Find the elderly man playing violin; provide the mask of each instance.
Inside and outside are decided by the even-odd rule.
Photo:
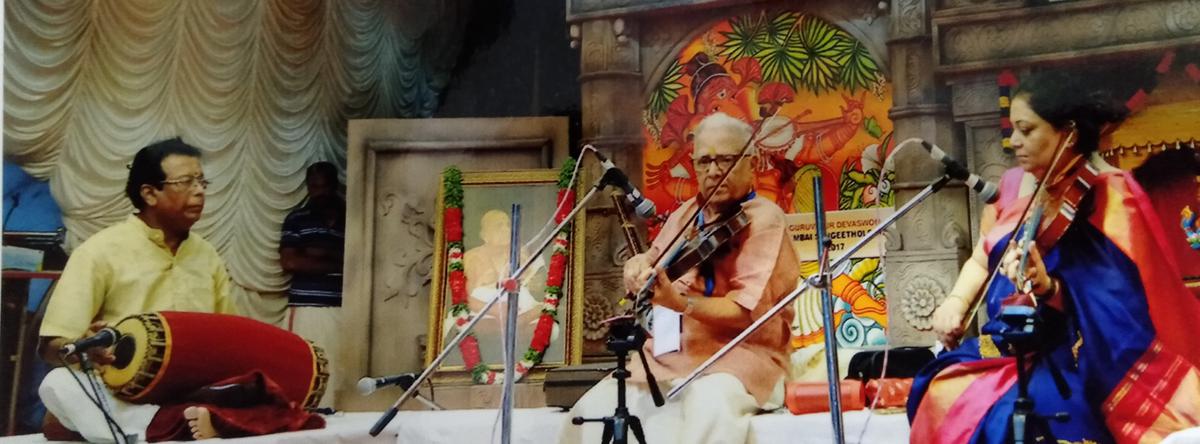
[[[749,124],[719,112],[703,119],[695,130],[693,160],[701,193],[672,212],[649,251],[631,258],[624,266],[624,284],[635,295],[647,281],[654,279],[652,304],[681,314],[680,350],[654,355],[654,338],[647,339],[644,349],[650,369],[661,384],[676,384],[793,289],[800,277],[798,260],[787,236],[783,210],[769,200],[755,196],[752,160],[743,153],[754,132]],[[776,317],[718,361],[709,370],[663,407],[653,407],[641,362],[631,363],[627,402],[630,412],[641,419],[648,443],[745,443],[751,415],[774,399],[777,405],[782,398],[781,384],[788,362],[790,312]],[[727,221],[740,214],[749,224],[736,232],[712,257],[673,280],[653,262],[663,252],[679,248],[670,242],[683,230],[682,242],[692,233]],[[576,405],[572,416],[594,417],[612,414],[616,404],[616,381],[610,377],[591,389]],[[601,424],[589,423],[581,427],[567,426],[560,442],[600,442]],[[690,225],[693,213],[702,206],[697,228]]]

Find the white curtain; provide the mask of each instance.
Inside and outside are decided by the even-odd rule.
[[[48,179],[69,233],[68,248],[133,212],[123,191],[133,153],[149,143],[177,135],[204,151],[205,174],[212,181],[203,217],[194,229],[218,247],[236,283],[251,294],[280,292],[288,284],[278,265],[279,227],[287,212],[303,198],[303,168],[319,159],[345,165],[346,119],[368,117],[414,117],[431,115],[457,56],[465,19],[456,0],[9,0],[5,2],[4,155],[41,179]],[[249,309],[260,319],[281,315],[281,301]]]

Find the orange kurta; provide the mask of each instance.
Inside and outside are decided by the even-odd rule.
[[[757,319],[796,287],[800,274],[799,262],[788,238],[783,210],[766,198],[755,198],[741,204],[751,223],[728,243],[729,250],[712,258],[714,287],[711,297],[730,297]],[[707,370],[705,374],[728,373],[736,376],[761,406],[787,370],[792,309],[788,306]],[[665,382],[684,377],[740,333],[741,329],[732,329],[706,324],[685,315],[682,320],[681,350],[655,358],[652,353],[653,339],[647,339],[644,349],[652,371],[658,380]],[[648,253],[652,258],[668,247],[667,243],[688,222],[683,219],[694,211],[696,203],[694,198],[683,203],[668,219]],[[675,282],[675,287],[690,296],[703,296],[705,289],[705,281],[694,268]],[[645,382],[645,376],[639,363],[630,364],[631,381]]]

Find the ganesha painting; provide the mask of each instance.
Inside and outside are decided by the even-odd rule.
[[[802,12],[755,12],[721,21],[694,37],[676,56],[664,60],[661,77],[650,87],[643,115],[643,174],[647,196],[654,201],[660,213],[654,224],[660,223],[684,201],[696,195],[698,188],[692,160],[692,131],[702,119],[714,113],[724,113],[749,123],[756,130],[748,151],[756,173],[756,194],[774,200],[787,213],[811,212],[818,197],[829,210],[892,207],[894,174],[887,156],[892,150],[891,89],[881,65],[858,38],[821,18]],[[849,345],[875,345],[882,342],[886,309],[880,260],[849,261],[839,275],[852,280],[838,297],[838,339]],[[792,342],[801,347],[822,341],[823,330],[804,324],[806,307],[798,303]],[[821,179],[823,196],[815,196],[811,185],[815,177]],[[843,325],[857,330],[843,332]]]

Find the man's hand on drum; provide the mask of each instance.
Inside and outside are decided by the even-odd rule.
[[[115,361],[115,357],[113,353],[113,347],[95,347],[87,351],[89,360],[95,365],[108,365]],[[89,337],[97,333],[104,328],[109,326],[105,321],[96,321],[89,326],[88,332],[85,337]]]

